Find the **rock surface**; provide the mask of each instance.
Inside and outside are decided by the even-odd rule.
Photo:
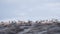
[[[20,24],[12,23],[8,25],[0,25],[0,34],[60,34],[60,22],[56,21],[58,22],[55,21],[54,23],[53,20],[51,24],[50,21],[48,23],[44,23],[38,22],[36,21],[32,26],[32,24],[29,20],[29,23],[24,23],[26,22],[22,23],[22,21]]]

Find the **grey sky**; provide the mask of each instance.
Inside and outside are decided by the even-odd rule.
[[[60,18],[60,0],[0,0],[0,20],[12,19],[16,18],[14,19],[26,20],[30,20],[28,19],[32,20],[36,20],[45,19],[56,18]]]

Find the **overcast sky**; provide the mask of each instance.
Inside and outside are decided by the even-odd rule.
[[[21,20],[35,20],[46,19],[55,18],[60,19],[60,0],[0,0],[0,20],[14,19]]]

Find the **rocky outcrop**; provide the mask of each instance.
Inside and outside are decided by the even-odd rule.
[[[9,24],[5,25],[4,23],[2,24],[0,24],[0,34],[60,34],[60,21],[41,21],[31,22],[33,21],[23,22],[24,21],[20,22],[20,20],[18,25],[16,22],[13,22]]]

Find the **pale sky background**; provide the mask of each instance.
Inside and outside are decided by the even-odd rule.
[[[50,19],[55,18],[60,19],[60,0],[0,0],[0,20],[6,20],[11,19],[24,20],[37,20],[46,19]]]

